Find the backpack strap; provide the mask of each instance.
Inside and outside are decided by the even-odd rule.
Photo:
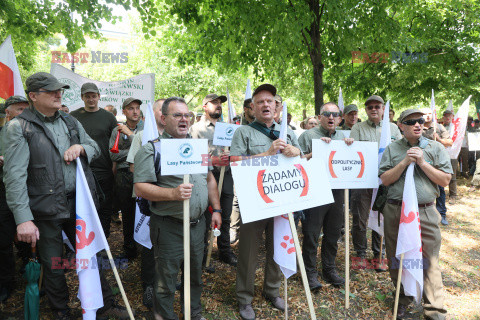
[[[279,138],[280,132],[277,130],[269,129],[263,126],[257,122],[255,121],[247,125],[255,129],[268,137],[273,140],[277,140]]]
[[[154,140],[148,141],[152,146],[154,151],[154,155],[153,160],[154,162],[155,174],[158,176],[160,173],[161,162],[160,164],[161,156],[161,144],[160,139],[156,139]]]

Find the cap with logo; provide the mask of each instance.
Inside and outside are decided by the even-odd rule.
[[[217,99],[221,99],[220,100],[222,103],[227,101],[227,97],[222,95],[223,96],[219,96],[215,94],[208,94],[203,100],[203,105],[206,105],[207,103]]]
[[[284,103],[283,102],[283,100],[281,96],[277,94],[274,98],[276,102]]]
[[[38,92],[39,89],[43,89],[47,91],[55,91],[61,89],[68,89],[71,87],[65,84],[58,81],[58,79],[49,73],[43,72],[39,72],[29,76],[26,80],[26,88],[25,93],[34,92]]]
[[[88,83],[84,83],[81,88],[81,93],[82,95],[88,93],[100,93],[98,88],[96,84],[95,83],[87,82]]]
[[[131,97],[128,98],[124,101],[122,105],[122,109],[123,109],[130,104],[130,103],[135,102],[139,103],[140,106],[142,103],[143,102],[139,99]]]
[[[369,102],[374,101],[375,101],[379,102],[383,104],[385,103],[383,99],[379,96],[377,95],[373,95],[371,96],[366,100],[365,105],[366,106],[367,106]]]
[[[276,96],[277,91],[276,87],[270,84],[263,84],[259,86],[253,91],[252,97],[253,97],[257,94],[262,91],[269,91],[274,96]]]
[[[406,109],[408,110],[404,110],[400,115],[397,121],[401,123],[407,117],[413,114],[421,114],[423,116],[425,113],[421,111],[418,109]]]
[[[358,113],[358,107],[354,104],[349,104],[351,105],[347,105],[344,109],[344,112],[343,112],[345,115],[353,111],[357,111]]]

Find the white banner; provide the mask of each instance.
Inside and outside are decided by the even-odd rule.
[[[332,189],[353,189],[378,188],[378,146],[376,142],[371,142],[357,141],[349,146],[342,140],[332,140],[329,144],[319,139],[312,139],[312,158],[318,158],[323,161],[329,175],[330,182]]]
[[[108,105],[112,105],[120,111],[122,104],[127,98],[132,97],[142,100],[141,110],[145,113],[147,103],[154,104],[155,75],[152,73],[139,75],[122,81],[106,82],[98,81],[86,78],[58,64],[52,63],[50,73],[56,77],[61,82],[71,86],[65,92],[62,98],[62,103],[68,106],[71,111],[75,110],[84,106],[81,96],[81,86],[85,83],[90,82],[94,83],[98,86],[100,93],[99,107],[103,108]]]
[[[213,145],[223,146],[227,146],[230,147],[231,145],[232,139],[234,132],[241,126],[239,125],[221,122],[217,122],[215,125],[215,128],[213,141]]]
[[[465,138],[465,134],[467,122],[469,106],[471,96],[469,96],[463,103],[456,113],[453,121],[452,122],[453,127],[454,125],[453,134],[451,137],[453,141],[453,145],[447,149],[451,159],[457,159],[463,142]]]
[[[208,158],[208,139],[161,139],[161,175],[174,175],[197,174],[206,174],[208,171],[208,165],[206,165],[204,160]]]
[[[479,151],[480,149],[480,132],[474,132],[476,133],[469,132],[468,135],[468,143],[469,151]]]
[[[276,216],[274,219],[274,260],[279,266],[282,272],[287,279],[291,276],[296,273],[296,251],[292,234],[289,221],[288,214],[285,214],[280,216]]]
[[[272,156],[251,158],[231,163],[231,167],[243,223],[260,220],[296,211],[334,202],[326,170],[320,159],[312,159],[308,161],[299,157],[291,158],[279,154]]]

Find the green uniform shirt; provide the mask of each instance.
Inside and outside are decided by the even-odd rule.
[[[2,144],[4,148],[5,159],[3,179],[6,187],[6,195],[8,206],[13,213],[17,224],[32,220],[34,219],[29,206],[29,198],[27,188],[27,169],[29,162],[30,152],[28,144],[23,134],[19,119],[12,119],[7,126],[1,131],[7,131],[2,134]],[[40,119],[51,132],[55,140],[55,144],[63,160],[63,155],[70,146],[70,134],[65,123],[60,117],[57,111],[53,117],[47,117],[33,108],[34,114]],[[96,142],[87,135],[83,127],[77,120],[72,119],[77,122],[80,143],[84,148],[89,163],[96,157],[100,155],[100,150]],[[62,161],[62,168],[65,187],[67,193],[75,190],[76,184],[76,162],[74,161],[67,165],[66,161]]]
[[[233,136],[230,152],[230,156],[250,156],[259,154],[267,151],[273,142],[274,141],[256,129],[248,125],[238,127]],[[296,136],[290,128],[287,128],[287,143],[301,149]],[[278,123],[274,122],[270,129],[276,130],[280,131],[281,127]],[[262,125],[266,127],[267,126],[263,123],[256,121]]]
[[[353,129],[349,127],[345,124],[341,126],[339,130],[351,130]]]
[[[156,176],[155,171],[153,158],[154,150],[150,142],[141,147],[135,156],[134,167],[134,183],[152,183],[164,188],[175,188],[183,183],[183,175]],[[189,181],[193,186],[192,194],[190,200],[190,220],[197,220],[204,212],[208,205],[207,174],[194,174],[190,176]],[[160,201],[158,202],[150,202],[150,210],[155,214],[162,216],[171,216],[178,219],[183,219],[183,201]],[[165,132],[160,137],[160,139],[168,139],[173,137]]]
[[[327,137],[333,140],[343,140],[345,137],[343,133],[336,131],[330,135],[328,131],[321,126],[317,126],[302,133],[298,140],[301,149],[304,154],[308,154],[312,152],[312,139],[319,139],[323,137]]]
[[[202,116],[201,120],[190,127],[189,132],[192,138],[197,139],[208,139],[208,150],[210,158],[213,156],[218,157],[222,153],[224,146],[219,146],[213,145],[213,141],[215,129],[215,124],[209,120],[204,116]],[[230,170],[230,166],[227,166],[225,170]],[[219,172],[221,167],[215,167]]]
[[[427,144],[423,151],[424,159],[432,166],[446,173],[453,174],[450,158],[448,153],[441,143],[421,137],[419,141],[420,144]],[[383,154],[379,169],[379,177],[385,172],[393,168],[405,158],[407,151],[412,147],[406,138],[395,141],[388,145]],[[418,203],[423,204],[433,202],[439,195],[439,190],[437,185],[431,181],[419,166],[415,165],[414,172],[414,178],[416,189]],[[398,180],[389,186],[387,199],[402,201],[406,170],[406,168]]]
[[[246,118],[244,112],[242,115],[241,121],[241,125],[248,125],[250,123]]]
[[[440,137],[442,139],[449,139],[451,138],[449,133],[445,127],[441,124],[435,123],[436,128],[436,132]],[[426,138],[431,140],[435,140],[434,137],[434,127],[433,125],[429,128],[423,128],[423,131],[422,135]]]
[[[368,120],[366,121],[358,122],[352,127],[351,131],[350,138],[352,138],[356,141],[368,141],[375,142],[379,143],[381,135],[382,121],[376,126],[372,121]],[[397,126],[393,123],[389,123],[391,130],[391,140],[393,141],[397,140],[402,139],[401,133]]]
[[[127,162],[127,158],[131,145],[136,134],[139,130],[143,130],[144,123],[141,119],[135,128],[129,128],[133,133],[132,135],[128,136],[122,133],[120,134],[119,147],[119,153],[113,153],[109,151],[112,162],[117,162],[117,169],[129,168],[129,164]],[[112,148],[115,142],[118,130],[118,126],[113,129],[109,142],[109,150]]]

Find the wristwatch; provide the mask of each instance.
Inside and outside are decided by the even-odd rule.
[[[213,209],[213,213],[218,212],[218,213],[222,213],[222,209]]]

